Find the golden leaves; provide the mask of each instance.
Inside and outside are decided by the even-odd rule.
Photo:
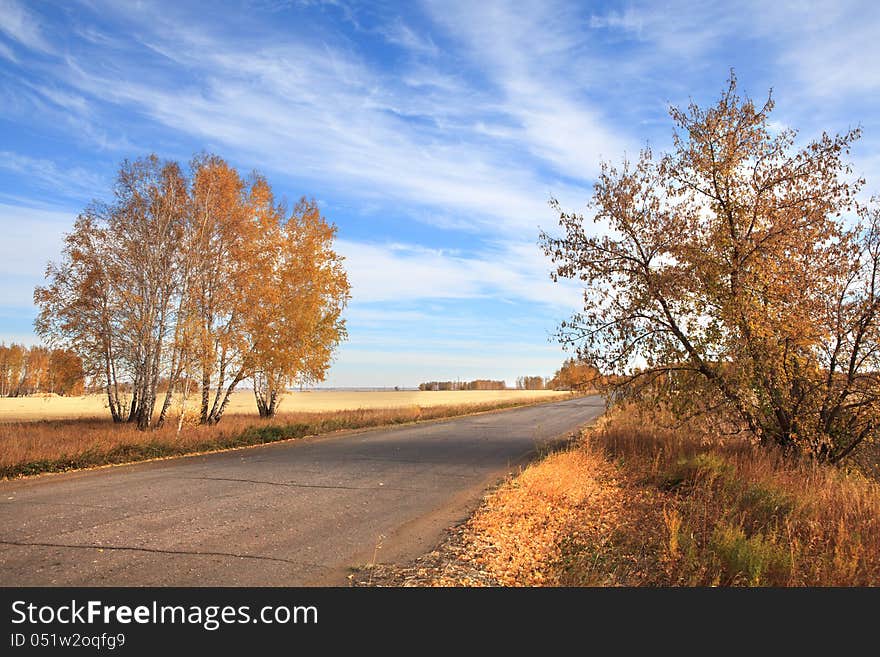
[[[869,374],[880,366],[877,277],[880,266],[880,245],[874,221],[863,212],[863,226],[849,227],[841,217],[857,207],[855,196],[864,181],[851,179],[849,165],[842,159],[860,131],[822,137],[795,149],[793,130],[771,131],[768,117],[774,106],[771,98],[760,107],[737,93],[734,74],[715,105],[671,110],[676,129],[672,151],[656,159],[648,149],[634,162],[603,166],[590,205],[594,220],[605,226],[602,234],[587,232],[583,216],[558,209],[563,237],[541,236],[542,247],[557,267],[552,275],[585,281],[585,310],[561,326],[557,337],[607,374],[624,375],[623,382],[643,396],[651,385],[650,403],[664,397],[685,414],[709,410],[725,412],[755,434],[797,451],[807,444],[824,445],[820,458],[837,458],[854,444],[880,431],[880,422],[843,404],[850,395],[865,401],[879,396],[880,390]]]
[[[121,164],[112,205],[91,205],[77,220],[72,233],[66,237],[62,263],[47,268],[49,284],[34,291],[41,310],[36,327],[41,334],[76,347],[93,375],[104,383],[115,420],[136,419],[141,428],[150,427],[160,379],[166,382],[168,391],[157,423],[162,424],[175,388],[182,382],[201,381],[200,422],[210,424],[218,422],[237,383],[258,373],[279,391],[296,378],[318,379],[322,376],[336,345],[345,335],[341,314],[350,291],[341,259],[331,248],[335,233],[312,201],[301,200],[290,213],[276,201],[267,179],[255,174],[247,181],[220,156],[205,154],[194,157],[187,177],[176,162],[161,161],[154,155]]]

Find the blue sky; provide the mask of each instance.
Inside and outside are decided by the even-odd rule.
[[[261,0],[205,3],[0,0],[0,339],[34,343],[32,293],[48,260],[58,258],[61,237],[91,198],[106,198],[119,161],[153,152],[185,163],[197,151],[217,152],[243,171],[258,169],[290,200],[312,195],[339,229],[338,249],[346,256],[354,296],[347,314],[350,338],[340,349],[325,385],[411,386],[423,380],[551,374],[566,355],[549,339],[558,323],[579,308],[578,287],[549,282],[549,265],[536,245],[539,228],[554,228],[556,218],[546,203],[552,194],[570,208],[583,208],[600,162],[634,154],[647,143],[661,151],[671,143],[667,106],[715,100],[732,66],[746,94],[763,98],[772,86],[777,105],[773,121],[800,129],[804,139],[861,124],[865,135],[852,154],[856,172],[868,178],[867,193],[880,193],[880,13],[872,2],[663,2],[374,2]]]

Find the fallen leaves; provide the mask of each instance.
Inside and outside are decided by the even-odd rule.
[[[528,467],[490,493],[475,514],[464,524],[452,529],[441,546],[409,565],[375,565],[351,577],[353,585],[428,586],[539,586],[558,585],[563,546],[566,542],[606,533],[619,514],[624,501],[617,480],[616,468],[586,442],[580,442],[565,450],[555,453]]]

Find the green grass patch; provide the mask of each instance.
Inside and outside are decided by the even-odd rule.
[[[714,529],[708,547],[713,556],[718,562],[720,585],[738,585],[759,586],[788,580],[791,568],[791,560],[789,551],[777,542],[759,533],[748,537],[742,528],[720,523]]]
[[[673,466],[661,479],[662,487],[668,490],[674,490],[682,486],[703,485],[712,486],[716,481],[724,483],[730,482],[735,477],[735,468],[722,455],[712,452],[702,452],[689,457],[680,457]]]

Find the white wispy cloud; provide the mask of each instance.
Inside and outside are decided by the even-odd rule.
[[[108,189],[108,181],[102,176],[80,166],[63,166],[52,160],[44,158],[37,158],[10,151],[0,151],[0,170],[19,175],[26,179],[29,184],[49,190],[54,194],[83,197],[89,199]]]
[[[877,92],[880,88],[880,41],[877,37],[880,26],[880,17],[873,3],[841,1],[832,3],[812,3],[787,6],[787,13],[778,8],[769,10],[774,33],[782,35],[788,46],[780,56],[781,64],[794,73],[797,81],[807,87],[805,91],[815,98],[825,99]]]
[[[11,48],[2,42],[0,42],[0,57],[4,58],[8,60],[13,63],[17,63],[18,60]]]
[[[102,47],[102,40],[89,37],[90,57],[70,55],[58,63],[57,78],[69,85],[70,112],[84,118],[93,103],[108,103],[227,151],[234,148],[242,160],[259,162],[261,167],[318,180],[332,180],[364,198],[393,199],[442,212],[422,212],[425,221],[437,216],[445,229],[465,223],[492,233],[533,227],[547,217],[546,199],[564,188],[583,189],[602,157],[616,157],[629,142],[604,125],[596,107],[571,96],[538,66],[532,69],[502,67],[485,70],[492,82],[508,91],[500,103],[480,81],[467,83],[450,64],[427,66],[421,60],[399,71],[380,70],[350,48],[326,41],[314,42],[277,35],[274,39],[230,38],[153,11],[143,17],[139,42],[175,65],[168,71],[187,72],[184,77],[163,76],[163,67],[152,66],[135,52],[121,53],[114,41],[114,56],[97,67],[93,49]],[[488,48],[495,62],[504,61],[510,53],[526,47],[527,16],[517,20],[517,39],[499,47],[494,36],[482,45],[474,34],[472,59],[482,61]],[[389,28],[390,37],[424,52],[432,50],[433,41],[400,21]],[[583,183],[550,182],[522,156],[539,158],[544,168]],[[53,104],[66,101],[61,88],[42,85],[37,91]],[[558,69],[565,49],[548,51]]]
[[[625,150],[635,151],[638,143],[625,133],[612,127],[609,118],[602,116],[598,103],[590,100],[591,90],[598,96],[601,90],[584,88],[579,70],[592,68],[599,60],[582,49],[583,22],[575,17],[572,6],[554,2],[508,2],[492,1],[473,3],[463,0],[456,2],[429,2],[433,18],[447,29],[449,36],[464,43],[478,68],[500,92],[499,111],[510,119],[513,130],[506,126],[502,130],[558,172],[579,180],[589,180],[597,173],[601,160],[616,158]]]
[[[2,234],[0,241],[0,279],[3,283],[0,287],[0,307],[27,309],[32,306],[34,285],[42,283],[45,267],[50,260],[58,260],[64,232],[70,229],[75,213],[64,210],[12,205],[0,203],[0,230]]]
[[[418,34],[416,31],[404,23],[400,18],[391,23],[382,27],[379,31],[389,43],[399,46],[413,53],[420,55],[436,56],[440,51],[430,36]]]
[[[136,81],[136,75],[111,80],[81,64],[72,62],[69,80],[83,93],[130,108],[176,130],[186,132],[208,142],[235,148],[243,159],[259,162],[263,167],[300,176],[334,180],[366,198],[399,199],[425,206],[452,208],[468,214],[473,225],[515,227],[533,226],[546,212],[546,196],[541,196],[542,185],[524,168],[511,167],[487,146],[443,140],[430,127],[409,125],[412,119],[436,120],[437,116],[425,116],[394,90],[382,87],[370,71],[341,53],[316,51],[295,46],[275,47],[268,51],[232,53],[218,42],[214,51],[203,46],[190,53],[184,43],[174,55],[183,63],[209,63],[202,88],[155,87]]]
[[[33,50],[50,53],[54,50],[43,34],[38,21],[25,6],[15,0],[0,0],[0,32],[21,45]]]
[[[446,253],[414,246],[365,243],[341,240],[337,244],[339,252],[346,258],[345,264],[352,287],[352,297],[362,303],[414,301],[429,299],[469,299],[490,298],[496,300],[507,299],[525,301],[541,306],[573,310],[583,301],[580,289],[570,282],[554,283],[549,279],[549,264],[533,242],[502,242],[468,255]]]
[[[589,26],[593,29],[618,29],[640,36],[644,25],[643,15],[630,7],[623,11],[612,10],[604,14],[591,14],[589,21]]]
[[[765,70],[773,73],[773,86],[799,85],[804,96],[825,101],[836,95],[847,95],[875,90],[880,86],[880,41],[876,38],[880,25],[880,17],[873,3],[862,0],[841,0],[834,2],[765,2],[761,0],[748,0],[733,8],[728,1],[714,0],[696,3],[685,0],[673,0],[661,4],[643,0],[591,15],[589,25],[592,29],[615,31],[626,37],[650,44],[648,55],[654,59],[653,68],[662,68],[665,63],[676,64],[686,62],[688,66],[735,66],[737,62],[749,62],[754,58],[761,61]],[[735,49],[729,46],[736,39],[750,40],[753,45]],[[650,70],[650,63],[642,60],[642,70]],[[757,42],[763,44],[758,51],[751,50]],[[703,55],[696,63],[693,58]],[[717,55],[723,53],[720,63]]]
[[[81,94],[74,91],[66,83],[66,64],[62,62],[53,67],[58,71],[58,78],[42,77],[40,82],[35,81],[36,75],[26,74],[18,78],[0,79],[0,91],[3,95],[4,104],[0,104],[0,113],[10,119],[26,124],[36,118],[56,129],[62,129],[66,138],[88,150],[113,151],[127,155],[149,152],[149,147],[137,147],[127,136],[128,131],[112,124],[102,112],[98,102],[91,102]]]

